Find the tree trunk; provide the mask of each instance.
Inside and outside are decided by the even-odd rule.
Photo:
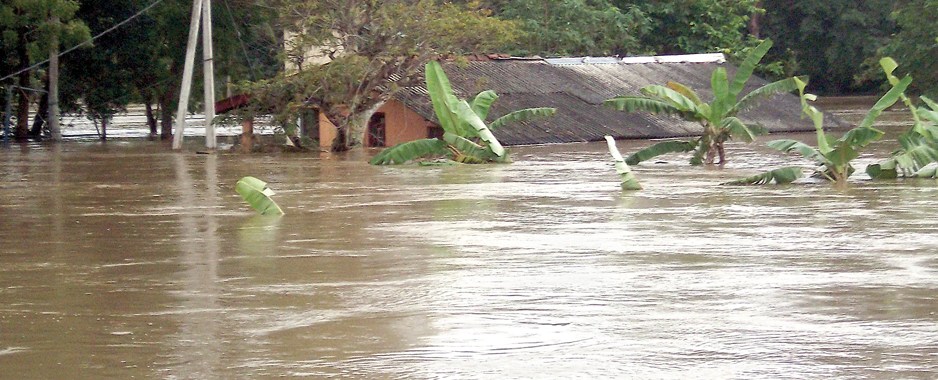
[[[107,133],[108,119],[109,118],[106,117],[102,118],[101,140],[106,142],[107,138]]]
[[[30,70],[26,70],[18,75],[18,83],[21,88],[18,89],[19,97],[19,101],[17,111],[17,122],[14,134],[15,139],[20,140],[28,139],[29,135],[29,110],[31,99],[31,95],[27,89],[30,85]],[[29,67],[30,63],[27,47],[28,42],[27,37],[28,30],[24,28],[19,28],[18,33],[17,55],[22,69]]]
[[[33,120],[33,124],[29,133],[30,137],[35,138],[41,137],[43,127],[46,120],[45,118],[48,113],[49,107],[49,101],[48,94],[43,94],[40,96],[39,109]],[[48,91],[48,77],[44,79],[45,87]]]
[[[56,29],[52,36],[51,41],[48,75],[49,82],[48,93],[48,120],[50,132],[54,142],[62,142],[62,137],[59,122],[59,40]],[[53,16],[51,21],[53,25],[57,29],[59,22],[59,16]]]
[[[241,124],[242,128],[242,133],[240,139],[241,149],[242,153],[250,153],[253,151],[254,139],[253,127],[254,119],[253,117],[243,119]]]
[[[153,137],[157,136],[157,121],[156,116],[154,113],[153,107],[151,99],[148,97],[144,100],[146,112],[145,113],[146,120],[150,131],[150,136]]]
[[[752,36],[756,38],[760,38],[761,32],[761,22],[762,14],[758,12],[754,12],[751,16],[749,27],[749,31]],[[755,7],[759,8],[763,8],[763,1],[756,1]]]
[[[167,91],[159,97],[161,111],[160,116],[160,137],[164,140],[172,138],[173,130],[173,121],[171,112],[166,111],[172,109],[173,95],[174,91]]]

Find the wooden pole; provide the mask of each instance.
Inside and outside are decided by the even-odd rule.
[[[204,83],[204,103],[206,148],[211,149],[216,149],[216,135],[213,123],[215,115],[214,106],[215,100],[213,52],[211,0],[203,0],[202,22],[204,25],[202,33],[203,37],[203,61]]]
[[[59,46],[58,32],[59,17],[54,15],[51,20],[54,27],[51,43],[48,78],[49,79],[48,108],[48,112],[47,119],[49,124],[49,128],[54,142],[62,142],[62,135],[59,120]]]
[[[177,150],[182,148],[183,138],[185,126],[185,117],[187,112],[189,96],[190,96],[193,76],[195,54],[202,10],[203,0],[193,0],[193,3],[184,69],[181,87],[180,98],[176,116],[176,129],[174,133],[172,147]]]

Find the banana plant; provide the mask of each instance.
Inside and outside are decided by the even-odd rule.
[[[784,167],[777,169],[771,170],[760,174],[729,182],[723,183],[723,185],[761,185],[773,183],[778,185],[791,183],[804,176],[804,170],[800,167]]]
[[[274,193],[267,185],[267,183],[254,177],[248,176],[240,179],[236,185],[236,192],[254,209],[262,215],[284,215],[283,211],[271,197]]]
[[[446,75],[438,61],[430,61],[425,68],[426,84],[435,114],[444,132],[442,139],[425,139],[406,142],[387,148],[369,161],[374,165],[401,164],[416,159],[429,156],[444,156],[461,163],[509,162],[508,153],[493,134],[492,130],[510,123],[528,120],[533,118],[552,116],[557,110],[553,108],[530,108],[511,112],[487,124],[483,121],[488,117],[491,106],[498,97],[496,93],[490,90],[484,91],[475,96],[471,102],[457,98]]]
[[[692,165],[711,164],[719,157],[718,165],[726,162],[724,145],[726,141],[735,138],[751,143],[757,135],[766,133],[764,129],[754,124],[747,124],[737,117],[738,113],[755,105],[759,100],[779,94],[793,91],[797,88],[793,78],[783,79],[763,86],[740,98],[741,93],[757,65],[773,45],[771,40],[766,40],[753,50],[740,66],[732,80],[728,79],[726,68],[720,67],[714,70],[711,76],[711,87],[714,97],[710,103],[703,102],[698,94],[686,86],[676,82],[668,82],[665,86],[651,85],[641,89],[642,96],[621,96],[604,101],[604,105],[626,112],[638,112],[661,113],[676,115],[686,120],[699,123],[703,128],[702,134],[697,138],[684,141],[668,141],[656,144],[630,155],[626,160],[628,164],[635,165],[643,161],[662,154],[673,153],[694,152],[690,162]]]
[[[874,121],[885,109],[893,105],[900,99],[900,95],[908,86],[911,82],[911,78],[907,77],[898,83],[882,97],[876,103],[867,113],[860,125],[850,130],[837,140],[827,135],[823,129],[823,113],[808,103],[817,99],[816,95],[805,93],[807,83],[799,78],[795,78],[801,101],[802,110],[812,121],[816,130],[817,142],[817,148],[800,141],[788,139],[769,141],[768,146],[786,153],[797,152],[803,156],[815,162],[818,166],[815,172],[815,176],[832,181],[842,186],[854,171],[851,161],[860,155],[858,151],[884,136],[884,132],[873,128]],[[764,181],[759,180],[760,176],[750,177],[751,181],[739,180],[734,183],[757,184]]]
[[[620,177],[621,185],[622,190],[641,190],[642,187],[628,165],[623,158],[616,146],[615,141],[611,136],[606,135],[604,137],[607,142],[609,151],[613,158],[615,170]]]
[[[910,110],[913,120],[913,126],[898,138],[900,147],[885,161],[867,166],[866,172],[872,179],[892,179],[900,176],[911,177],[918,177],[922,175],[918,172],[933,162],[938,162],[938,104],[926,97],[920,97],[925,105],[918,108],[909,97],[902,93],[900,98]],[[894,87],[902,81],[892,73],[899,66],[891,57],[885,57],[880,62],[888,80]]]

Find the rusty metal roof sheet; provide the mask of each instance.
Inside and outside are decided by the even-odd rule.
[[[695,135],[699,134],[700,126],[671,116],[645,113],[627,113],[613,110],[602,105],[604,100],[620,95],[638,94],[643,86],[677,81],[696,90],[706,102],[713,94],[709,91],[711,72],[718,67],[725,67],[731,76],[737,69],[713,57],[671,62],[666,60],[649,63],[626,63],[622,59],[586,60],[553,60],[554,64],[549,60],[508,60],[474,61],[462,64],[447,63],[444,68],[458,97],[469,99],[482,90],[494,90],[500,98],[492,105],[490,121],[516,109],[535,107],[554,107],[559,110],[554,117],[509,125],[493,132],[504,145],[516,145],[599,141],[607,134],[619,139],[663,138]],[[759,124],[773,132],[813,131],[810,121],[800,117],[800,103],[797,96],[785,94],[764,101],[756,107],[741,114],[742,120]],[[423,117],[436,121],[425,87],[406,88],[397,94],[397,98]],[[752,77],[744,93],[767,83],[760,78]],[[832,119],[831,126],[841,126],[841,122]]]

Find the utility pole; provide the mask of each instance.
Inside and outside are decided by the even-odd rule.
[[[53,142],[62,142],[62,135],[59,122],[59,41],[58,34],[60,21],[58,16],[52,16],[52,22],[54,29],[51,41],[48,78],[49,78],[48,99],[48,115],[49,129],[52,135]]]
[[[192,84],[196,47],[198,43],[198,36],[200,25],[205,24],[203,35],[203,51],[205,79],[205,95],[206,137],[206,147],[212,149],[216,146],[214,128],[212,124],[214,117],[214,70],[212,61],[211,22],[211,0],[193,0],[193,3],[184,69],[180,95],[179,107],[177,111],[176,124],[173,141],[173,149],[181,149],[184,136],[185,120]]]
[[[211,149],[216,149],[216,135],[213,123],[215,115],[214,104],[215,104],[214,83],[213,47],[212,36],[212,23],[211,0],[204,0],[202,17],[204,26],[203,31],[203,62],[204,82],[205,128],[206,148]]]

